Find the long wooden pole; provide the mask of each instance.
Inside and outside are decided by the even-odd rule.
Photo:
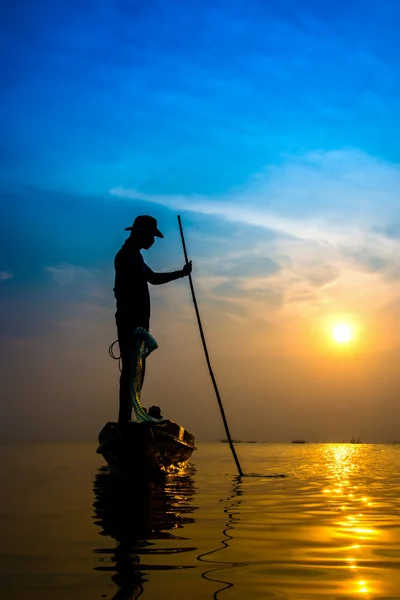
[[[211,365],[200,317],[191,275],[189,273],[189,282],[194,306],[197,318],[201,338],[209,371],[214,388],[221,414],[230,448],[238,470],[239,476],[244,476],[233,444],[223,406]],[[177,216],[181,237],[185,261],[187,264],[189,262],[186,247],[183,231],[180,215]]]

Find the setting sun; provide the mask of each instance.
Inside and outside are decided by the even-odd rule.
[[[349,324],[345,323],[338,323],[333,327],[332,332],[332,336],[334,340],[338,343],[343,344],[349,343],[353,339],[354,333],[353,328]]]
[[[365,342],[365,327],[360,315],[353,312],[341,312],[337,311],[319,316],[313,324],[314,330],[314,338],[318,346],[321,353],[343,357],[352,355],[356,352],[362,351],[363,345]]]

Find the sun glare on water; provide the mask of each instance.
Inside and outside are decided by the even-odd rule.
[[[354,331],[351,325],[347,323],[338,323],[333,326],[332,332],[332,336],[335,341],[340,344],[346,344],[352,341],[354,335]]]

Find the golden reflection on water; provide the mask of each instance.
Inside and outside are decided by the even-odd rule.
[[[349,444],[331,444],[323,446],[323,453],[329,473],[328,477],[332,480],[332,486],[323,490],[328,497],[331,508],[340,511],[339,519],[335,523],[336,527],[335,531],[337,536],[352,540],[349,545],[345,545],[342,549],[346,555],[345,562],[354,576],[350,584],[350,589],[346,590],[349,594],[359,594],[367,598],[372,593],[378,593],[376,583],[371,578],[360,574],[363,569],[363,562],[360,557],[370,541],[376,541],[380,535],[379,529],[374,529],[363,511],[373,504],[367,494],[367,490],[363,489],[358,485],[352,484],[352,476],[356,476],[357,472],[365,468],[365,446]]]

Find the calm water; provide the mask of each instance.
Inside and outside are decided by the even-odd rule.
[[[0,497],[1,540],[0,595],[4,600],[73,599],[99,599],[130,600],[141,596],[145,599],[247,599],[299,600],[400,599],[400,446],[360,445],[307,445],[241,444],[236,448],[244,471],[265,474],[286,474],[285,478],[247,477],[238,481],[228,445],[222,444],[200,444],[191,465],[185,472],[169,477],[165,485],[142,489],[117,482],[102,469],[102,459],[95,454],[95,444],[60,443],[1,446],[2,486]]]

